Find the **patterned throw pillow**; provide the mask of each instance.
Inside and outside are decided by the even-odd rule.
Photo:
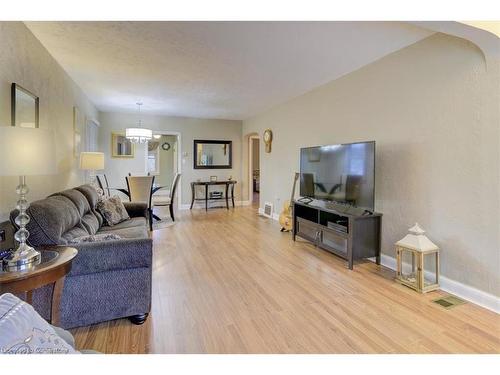
[[[116,240],[122,239],[122,237],[116,234],[110,233],[104,233],[100,234],[97,234],[79,237],[68,241],[72,244],[86,243],[93,242],[98,242]]]
[[[114,196],[104,200],[98,202],[96,206],[97,210],[101,213],[105,220],[108,226],[112,226],[130,218],[123,204],[118,196]]]
[[[0,354],[74,354],[79,353],[62,338],[57,333],[52,326],[47,323],[32,307],[12,294],[7,293],[0,296]]]

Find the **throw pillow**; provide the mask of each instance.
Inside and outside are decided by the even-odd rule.
[[[112,226],[130,218],[122,202],[118,196],[114,196],[107,199],[98,202],[96,207],[106,221],[107,225]]]
[[[72,244],[86,243],[93,242],[98,242],[116,240],[122,239],[122,237],[116,234],[110,233],[111,234],[103,233],[101,234],[97,234],[79,237],[73,239],[69,241]]]
[[[53,327],[49,324],[28,304],[11,294],[7,293],[0,296],[0,354],[72,354],[79,353],[72,348],[64,339],[57,335]]]

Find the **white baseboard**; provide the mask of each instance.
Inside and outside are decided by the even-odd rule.
[[[440,275],[439,280],[441,290],[450,293],[494,312],[500,313],[500,298],[477,289]],[[386,267],[396,271],[396,258],[383,254],[381,256],[381,264]]]
[[[249,201],[235,201],[235,206],[247,206],[251,205],[251,202]],[[205,203],[203,202],[196,202],[193,207],[193,209],[205,209]],[[181,204],[179,208],[181,210],[189,210],[190,208],[190,204]],[[231,206],[231,201],[230,203],[230,208]],[[224,204],[225,206],[225,202],[223,202]]]

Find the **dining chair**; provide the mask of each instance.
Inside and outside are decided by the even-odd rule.
[[[169,195],[153,195],[153,207],[169,206],[170,215],[173,221],[175,221],[174,214],[174,203],[175,195],[177,188],[181,175],[180,173],[176,173],[173,180],[170,191]]]
[[[153,221],[152,198],[154,180],[154,176],[127,176],[126,178],[129,194],[129,198],[131,202],[140,202],[148,204],[149,225],[151,232],[153,229]]]
[[[109,185],[108,180],[105,174],[100,174],[95,176],[97,177],[96,178],[100,189],[103,191],[104,197],[110,197],[110,189]]]
[[[128,198],[129,192],[128,194],[128,189],[116,188],[110,187],[109,184],[106,174],[100,174],[95,176],[99,187],[103,192],[103,194],[104,198],[108,198],[111,197],[111,191],[115,191],[124,195]],[[123,199],[125,198],[121,197],[119,198]]]

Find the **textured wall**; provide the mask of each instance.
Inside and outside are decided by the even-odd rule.
[[[96,119],[98,115],[93,105],[26,27],[22,22],[0,22],[0,126],[11,126],[11,101],[10,90],[12,81],[17,83],[39,96],[40,100],[40,127],[54,129],[56,140],[56,150],[58,170],[58,176],[37,176],[29,177],[27,181],[31,191],[29,195],[30,200],[41,198],[56,191],[79,184],[84,181],[84,174],[78,170],[78,160],[73,157],[73,106],[76,105],[87,118]],[[16,202],[15,188],[19,179],[12,177],[0,177],[0,219],[5,219]]]
[[[188,153],[186,157],[181,157],[182,169],[181,187],[183,204],[189,204],[191,200],[190,182],[194,181],[199,178],[207,181],[211,175],[216,175],[220,181],[226,179],[231,175],[238,183],[235,189],[236,200],[240,200],[241,180],[241,153],[242,125],[241,121],[196,119],[191,118],[143,115],[141,117],[143,126],[159,131],[172,131],[181,133],[181,153]],[[104,112],[100,114],[100,151],[105,152],[106,158],[105,162],[106,172],[111,185],[125,187],[125,177],[128,172],[140,174],[145,173],[145,150],[144,145],[136,145],[135,155],[133,159],[111,158],[111,132],[124,132],[126,127],[138,124],[137,114]],[[231,140],[233,144],[233,169],[220,169],[194,170],[193,165],[193,139],[204,139]]]
[[[498,64],[485,64],[483,54],[469,42],[442,34],[436,34],[350,74],[244,122],[242,134],[261,133],[266,127],[274,131],[273,153],[267,154],[261,148],[261,203],[269,201],[280,207],[289,194],[293,173],[299,169],[299,148],[305,146],[372,140],[377,141],[376,174],[376,209],[383,213],[383,253],[393,256],[393,243],[403,237],[408,227],[418,221],[427,231],[430,238],[441,247],[442,275],[491,294],[500,295],[499,267],[500,263],[500,240],[499,129],[500,77]]]

